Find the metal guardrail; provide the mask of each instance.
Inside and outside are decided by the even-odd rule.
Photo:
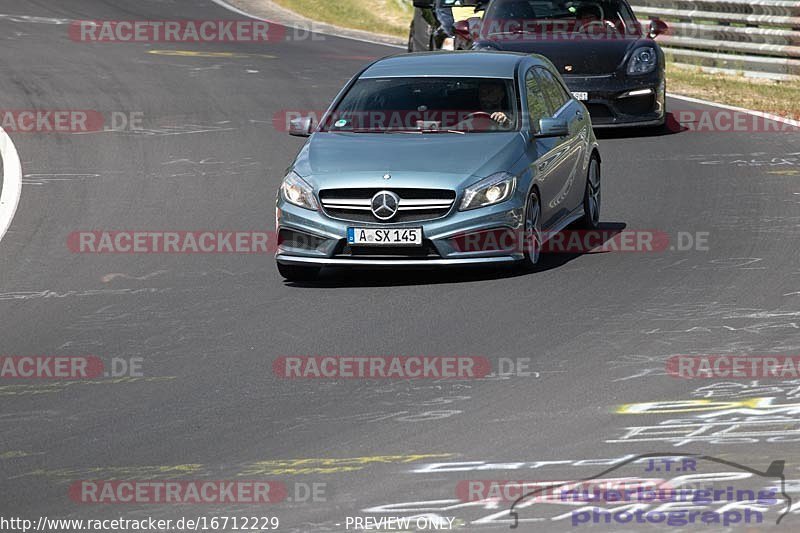
[[[633,9],[641,19],[662,19],[670,25],[669,33],[658,38],[665,52],[676,62],[704,67],[714,71],[730,71],[751,76],[785,80],[800,81],[800,2],[780,0],[633,0]]]

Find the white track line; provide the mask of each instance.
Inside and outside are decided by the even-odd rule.
[[[268,22],[272,22],[262,18],[254,16],[236,7],[227,3],[222,0],[210,0],[214,3],[226,9],[245,17],[249,18]]]
[[[720,108],[750,114],[762,118],[798,127],[800,127],[800,120],[796,120],[772,114],[724,104],[676,94],[667,93],[667,97],[683,100],[688,102]]]
[[[229,4],[223,0],[210,0],[221,7],[245,17],[257,20],[276,24],[295,29],[308,31],[308,28],[300,27],[268,20],[251,14]],[[383,42],[360,38],[331,32],[332,33],[317,31],[312,29],[311,32],[323,35],[327,35],[355,41],[384,46],[394,48],[405,49],[408,47],[401,45],[397,45]],[[327,0],[331,2],[336,0]]]
[[[17,209],[22,190],[22,171],[20,159],[12,140],[4,130],[0,127],[0,158],[2,158],[3,168],[3,177],[2,190],[0,190],[0,242],[10,226]]]

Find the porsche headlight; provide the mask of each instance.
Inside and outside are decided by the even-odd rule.
[[[516,184],[516,177],[506,172],[501,172],[490,176],[479,181],[466,189],[464,196],[459,209],[463,211],[496,204],[509,199],[514,192]]]
[[[630,75],[643,75],[654,71],[658,64],[658,55],[655,48],[647,46],[635,50],[628,62],[627,73]]]
[[[286,201],[297,206],[312,210],[318,210],[318,205],[314,196],[312,187],[296,174],[290,173],[284,179],[281,185],[281,193]]]

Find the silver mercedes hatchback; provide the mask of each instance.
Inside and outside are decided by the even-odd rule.
[[[288,280],[313,280],[325,266],[434,267],[506,262],[529,268],[537,264],[544,241],[576,221],[591,229],[598,227],[601,195],[601,159],[587,109],[573,97],[550,62],[543,56],[496,52],[403,54],[378,60],[351,78],[318,122],[307,116],[292,121],[289,133],[309,138],[289,168],[278,191],[277,212],[278,252],[276,258],[280,273]]]

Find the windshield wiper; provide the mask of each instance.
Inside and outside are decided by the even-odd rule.
[[[446,129],[415,129],[411,130],[389,129],[384,130],[378,129],[361,128],[363,129],[353,128],[355,129],[341,130],[328,130],[335,133],[356,133],[358,134],[363,133],[386,134],[421,134],[444,133],[458,134],[463,135],[467,133],[465,131]]]
[[[458,130],[442,129],[419,129],[417,130],[385,130],[384,133],[391,134],[391,133],[404,134],[420,134],[443,133],[447,133],[464,135],[466,132]]]
[[[518,35],[528,33],[536,33],[529,30],[517,29],[514,30],[498,32],[493,32],[488,34],[489,36],[500,35]]]

